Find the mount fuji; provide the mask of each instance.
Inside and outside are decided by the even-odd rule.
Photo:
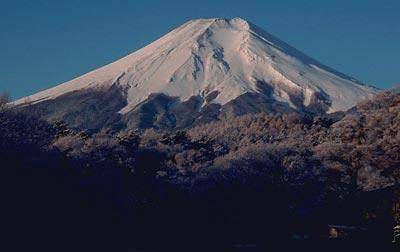
[[[119,60],[65,83],[13,102],[12,105],[20,109],[32,111],[51,121],[64,120],[73,127],[91,129],[95,130],[105,126],[121,128],[145,128],[149,127],[164,128],[180,128],[248,113],[300,111],[315,113],[330,113],[347,110],[363,99],[372,97],[379,91],[320,63],[304,54],[253,24],[240,18],[228,19],[192,19],[145,47]]]

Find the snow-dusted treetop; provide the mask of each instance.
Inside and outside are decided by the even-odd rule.
[[[14,102],[17,105],[28,103],[36,103],[45,100],[52,99],[72,91],[91,88],[99,89],[113,85],[119,85],[126,91],[128,105],[119,112],[127,113],[153,93],[163,93],[177,97],[183,102],[193,96],[205,97],[214,91],[218,91],[218,95],[212,102],[223,105],[230,101],[247,92],[263,92],[259,85],[268,85],[271,91],[271,96],[278,101],[282,101],[293,107],[299,107],[293,101],[294,96],[301,100],[304,106],[309,105],[316,93],[321,94],[331,103],[328,112],[348,109],[362,99],[372,96],[378,91],[374,88],[363,85],[357,81],[317,62],[254,25],[240,18],[228,19],[199,19],[189,21],[147,46],[117,61],[65,83]]]

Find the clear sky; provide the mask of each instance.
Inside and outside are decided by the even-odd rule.
[[[9,90],[14,98],[28,95],[66,81],[113,61],[148,44],[189,19],[217,17],[242,17],[256,24],[324,64],[334,68],[367,83],[382,88],[388,88],[400,82],[400,0],[258,0],[223,1],[213,0],[180,1],[174,0],[92,0],[0,0],[0,90]]]

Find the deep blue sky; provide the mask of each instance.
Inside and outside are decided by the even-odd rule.
[[[132,0],[99,0],[95,1],[83,0],[0,0],[0,90],[9,90],[14,98],[28,95],[71,79],[119,58],[146,45],[189,19],[204,17],[242,17],[256,24],[312,57],[329,66],[375,86],[386,88],[400,82],[400,0],[394,0],[265,0],[255,1],[249,0],[231,1],[203,0],[190,1]]]

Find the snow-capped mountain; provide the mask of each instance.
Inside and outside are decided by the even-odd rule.
[[[251,108],[257,110],[257,102],[273,107],[279,106],[295,110],[315,110],[329,113],[348,109],[364,98],[372,97],[379,90],[362,84],[356,80],[323,65],[314,60],[256,26],[240,18],[218,19],[191,20],[145,47],[117,61],[65,83],[14,102],[14,105],[41,105],[42,110],[48,110],[48,106],[57,108],[51,105],[62,99],[80,96],[90,97],[91,93],[101,100],[120,99],[124,101],[114,102],[115,106],[107,109],[125,118],[132,114],[145,104],[161,94],[170,100],[165,105],[167,109],[176,107],[178,103],[196,103],[195,110],[200,111],[208,107],[218,107],[217,111],[221,111],[225,106],[240,103],[252,103]],[[81,100],[74,106],[81,108],[85,105]],[[62,110],[64,115],[70,112],[65,106]]]

